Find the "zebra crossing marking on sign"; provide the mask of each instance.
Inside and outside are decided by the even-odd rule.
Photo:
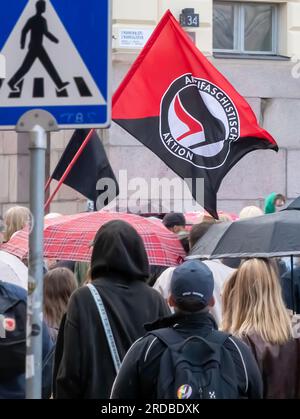
[[[70,5],[70,0],[18,0],[24,7],[16,9],[15,2],[7,3],[7,7],[15,8],[11,13],[17,18],[13,26],[10,20],[11,28],[10,33],[8,23],[4,24],[5,19],[0,17],[0,27],[4,27],[7,31],[6,38],[0,35],[0,49],[6,60],[6,78],[0,85],[0,125],[2,129],[14,127],[21,115],[28,110],[37,108],[44,109],[52,113],[61,128],[86,127],[104,127],[108,125],[110,117],[109,77],[110,11],[110,0],[101,1],[97,0],[75,0]]]

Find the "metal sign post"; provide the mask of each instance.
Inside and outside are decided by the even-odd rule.
[[[28,320],[28,333],[26,367],[27,382],[26,387],[27,398],[41,398],[41,391],[43,280],[43,233],[46,133],[60,129],[93,128],[108,128],[111,120],[111,97],[110,86],[111,64],[111,0],[78,0],[71,2],[67,0],[22,0],[14,1],[2,0],[5,13],[0,13],[0,57],[6,57],[6,80],[0,79],[0,130],[11,130],[15,129],[19,132],[27,132],[30,137],[31,170],[30,179],[30,207],[32,214],[32,230],[30,234],[29,251]],[[78,15],[84,24],[78,25]],[[83,31],[83,27],[89,30]]]
[[[22,116],[17,125],[16,132],[27,132],[29,136],[30,164],[30,195],[31,227],[29,239],[29,260],[28,283],[27,320],[26,380],[26,399],[40,399],[42,386],[42,334],[43,326],[42,322],[43,318],[43,247],[44,209],[45,161],[47,142],[46,132],[58,130],[57,124],[52,115],[44,110],[35,110],[28,112]]]

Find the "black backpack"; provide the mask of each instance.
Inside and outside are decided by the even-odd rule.
[[[9,286],[4,283],[1,283],[0,290],[0,365],[1,377],[12,377],[18,374],[25,373],[26,338],[26,302],[21,298],[11,292]]]
[[[157,385],[157,399],[236,399],[241,397],[239,393],[239,383],[237,378],[236,369],[231,352],[224,347],[224,343],[231,336],[225,333],[213,331],[206,337],[192,336],[186,339],[173,328],[166,328],[150,332],[150,333],[160,339],[168,348],[163,352],[160,363],[160,370]]]

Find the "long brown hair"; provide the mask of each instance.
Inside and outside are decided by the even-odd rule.
[[[265,341],[274,344],[284,344],[292,337],[291,321],[283,301],[282,297],[280,284],[273,263],[266,259],[258,259],[254,258],[244,262],[225,284],[222,296],[222,306],[223,310],[222,329],[240,337],[253,333],[258,334]]]
[[[44,318],[47,325],[52,328],[58,328],[62,318],[67,309],[67,305],[70,297],[73,292],[77,287],[77,283],[74,275],[70,269],[62,267],[60,268],[55,268],[46,273],[44,280]]]

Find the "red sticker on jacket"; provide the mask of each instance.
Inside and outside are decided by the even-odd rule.
[[[15,319],[9,318],[5,318],[3,324],[5,330],[11,332],[15,330],[16,326],[16,324]]]

